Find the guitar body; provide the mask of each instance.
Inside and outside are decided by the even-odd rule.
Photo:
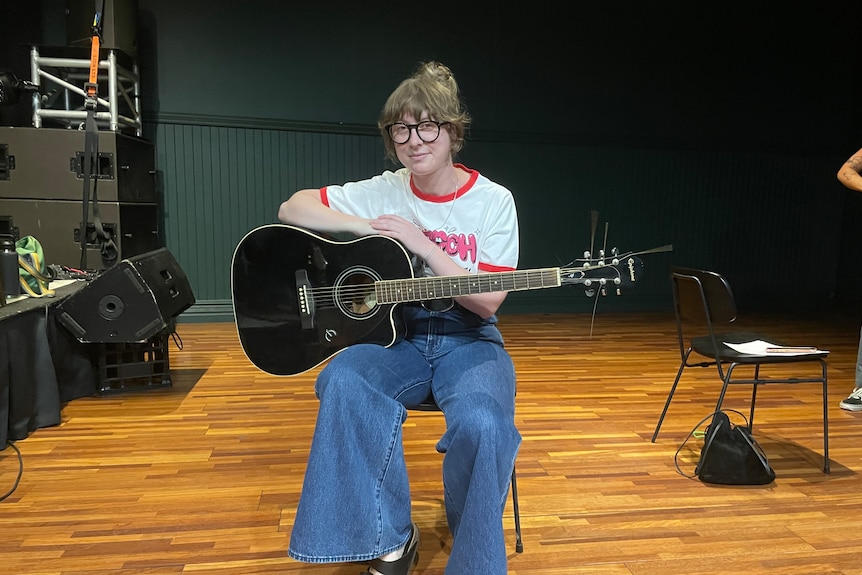
[[[241,344],[250,361],[263,371],[277,375],[294,375],[313,368],[350,345],[357,343],[373,343],[388,346],[396,339],[395,304],[378,305],[368,294],[368,288],[374,281],[413,278],[410,254],[396,241],[383,236],[370,236],[348,241],[331,240],[303,229],[280,223],[257,228],[245,236],[237,246],[232,263],[232,294],[235,318]]]

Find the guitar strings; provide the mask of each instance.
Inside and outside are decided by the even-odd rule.
[[[321,307],[328,305],[334,306],[338,295],[342,302],[346,301],[355,302],[377,293],[376,282],[364,284],[344,285],[338,288],[332,286],[312,287],[307,291],[314,299],[316,306]],[[536,270],[520,270],[527,274],[541,275],[544,271],[557,270],[561,276],[578,272],[588,272],[592,270],[611,268],[616,270],[615,266],[607,264],[595,264],[590,266],[569,267],[561,268],[547,268]],[[425,293],[424,297],[413,300],[412,297],[404,301],[417,301],[421,299],[441,299],[450,295],[436,297],[432,294]],[[419,280],[438,281],[442,278],[403,278],[407,281]],[[400,295],[410,291],[397,288],[391,288]],[[498,274],[476,274],[481,278],[488,278]],[[402,280],[382,280],[398,282]],[[510,292],[519,290],[506,290]],[[557,287],[550,285],[546,287]]]

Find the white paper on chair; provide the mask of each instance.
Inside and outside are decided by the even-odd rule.
[[[739,343],[734,343],[722,342],[727,346],[740,353],[755,355],[779,355],[783,356],[794,355],[804,355],[825,353],[829,353],[828,351],[819,349],[815,347],[799,346],[782,346],[761,340],[754,340],[754,341]]]

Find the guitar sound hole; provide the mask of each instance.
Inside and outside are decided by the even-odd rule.
[[[374,288],[374,282],[380,279],[372,270],[365,268],[352,268],[343,272],[336,281],[334,289],[336,306],[346,315],[354,319],[361,319],[371,316],[379,309]]]

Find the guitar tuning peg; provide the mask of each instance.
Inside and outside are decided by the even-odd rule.
[[[613,256],[617,256],[619,255],[619,251],[617,247],[613,247],[611,251],[611,253]]]
[[[616,295],[619,296],[621,295],[621,290],[622,289],[618,288],[616,290]]]
[[[591,289],[586,289],[585,292],[586,297],[590,298],[594,296],[595,294],[595,290],[590,288]]]
[[[604,296],[602,297],[607,296],[607,292],[606,288],[603,287],[601,290],[601,295]]]

